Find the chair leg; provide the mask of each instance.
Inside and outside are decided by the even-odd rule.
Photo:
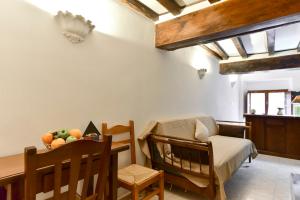
[[[107,200],[108,200],[108,196],[109,192],[108,190],[109,190],[108,184],[105,185],[104,194],[104,198],[102,199]]]
[[[164,200],[164,172],[162,171],[160,171],[160,175],[159,188],[160,192],[159,193],[159,200]]]
[[[135,185],[132,192],[132,200],[138,200],[139,198],[139,192],[137,188],[136,187]]]
[[[249,157],[249,162],[250,164],[252,159],[251,158],[251,154]]]

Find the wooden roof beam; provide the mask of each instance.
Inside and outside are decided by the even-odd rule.
[[[220,64],[220,74],[226,75],[227,74],[244,74],[257,71],[265,71],[270,70],[285,69],[296,68],[300,68],[300,54],[293,54],[295,55],[290,55],[273,57],[258,59],[249,60],[233,62],[223,63]]]
[[[248,56],[247,52],[242,41],[240,37],[236,37],[232,38],[232,40],[239,53],[242,58],[247,58]]]
[[[267,41],[268,51],[269,55],[273,55],[275,52],[275,31],[273,28],[272,30],[268,30],[266,31],[267,35]]]
[[[223,60],[227,60],[229,57],[223,48],[216,42],[212,42],[211,45],[216,49],[217,53],[221,56]]]
[[[219,0],[208,0],[210,3],[211,4],[221,1]]]
[[[204,49],[211,55],[221,60],[223,59],[222,56],[221,56],[210,48],[203,44],[204,45],[199,45]]]
[[[300,22],[300,0],[289,0],[271,1],[253,0],[249,1],[241,0],[227,0],[205,8],[200,10],[156,25],[156,47],[167,50],[175,50],[175,49],[198,45],[242,35],[274,28],[293,23]]]
[[[180,14],[183,8],[184,7],[182,7],[174,0],[156,0],[171,13],[174,15],[176,15]]]
[[[123,4],[124,3],[139,13],[140,13],[149,18],[155,21],[157,21],[159,18],[159,14],[158,14],[148,7],[139,1],[137,0],[122,0]]]

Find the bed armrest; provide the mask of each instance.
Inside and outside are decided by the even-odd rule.
[[[227,121],[216,121],[219,128],[219,135],[234,137],[243,138],[251,140],[252,138],[251,131],[252,129],[251,122],[245,122]]]
[[[212,187],[213,189],[215,184],[214,175],[214,169],[213,150],[211,142],[202,142],[194,140],[189,140],[181,138],[171,136],[151,134],[148,138],[148,142],[150,149],[152,167],[155,169],[163,170],[167,173],[170,173],[179,175],[183,173],[192,175],[200,178],[207,179]],[[206,170],[208,166],[208,173]]]

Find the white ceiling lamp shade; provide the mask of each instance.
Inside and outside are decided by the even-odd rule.
[[[90,34],[95,27],[90,20],[85,20],[84,16],[78,15],[74,15],[71,13],[67,11],[65,12],[59,11],[55,17],[62,30],[63,35],[70,41],[75,44],[78,43],[83,42],[88,34]]]

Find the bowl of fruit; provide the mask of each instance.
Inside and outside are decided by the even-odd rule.
[[[82,134],[81,130],[77,129],[73,129],[69,130],[65,129],[60,130],[55,132],[49,132],[47,133],[42,136],[42,141],[46,147],[49,150],[57,148],[67,143],[73,142],[78,140],[82,139]]]

